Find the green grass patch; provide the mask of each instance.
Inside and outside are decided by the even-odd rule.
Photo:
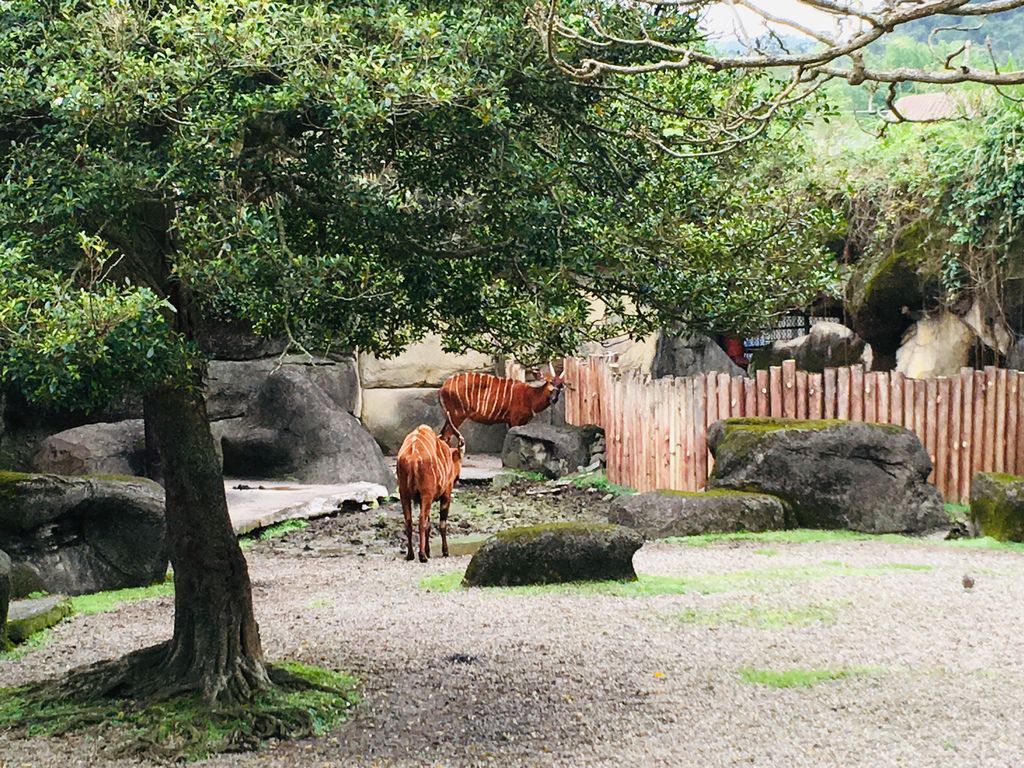
[[[52,633],[48,628],[31,635],[23,642],[4,650],[0,649],[0,661],[12,661],[17,660],[29,654],[46,646],[52,640]]]
[[[739,677],[744,683],[779,688],[808,688],[823,683],[846,678],[857,675],[869,674],[880,670],[863,667],[827,669],[805,668],[795,668],[787,670],[775,670],[746,667],[738,670]]]
[[[534,471],[515,469],[506,469],[504,471],[517,477],[528,480],[532,482],[541,483],[547,482],[549,478],[540,472]]]
[[[267,527],[259,531],[256,536],[259,540],[264,541],[284,536],[291,532],[307,528],[309,524],[307,520],[299,518],[283,521]]]
[[[682,537],[668,537],[662,541],[670,543],[681,544],[694,547],[704,547],[723,542],[747,541],[769,543],[786,543],[799,544],[824,542],[828,543],[869,540],[877,537],[866,534],[842,530],[796,529],[777,531],[769,531],[756,533],[744,532],[705,534]]]
[[[689,609],[678,616],[683,623],[698,624],[714,627],[733,625],[752,627],[760,629],[777,629],[809,626],[817,624],[830,625],[835,624],[839,609],[833,604],[807,606],[795,608],[777,608],[732,604],[713,609]]]
[[[948,517],[951,522],[965,521],[969,518],[970,506],[966,504],[951,502],[945,502],[944,509]]]
[[[75,731],[86,731],[104,744],[104,750],[109,756],[143,755],[164,760],[197,760],[222,752],[233,752],[256,749],[268,738],[308,737],[322,735],[343,721],[358,700],[357,680],[345,674],[296,663],[275,665],[285,676],[270,670],[280,683],[258,695],[255,700],[243,708],[226,711],[212,711],[195,694],[145,706],[118,699],[97,699],[49,698],[38,685],[0,690],[0,730],[19,736],[53,736]]]
[[[75,614],[85,615],[108,612],[116,610],[126,603],[153,598],[175,595],[173,579],[169,578],[162,582],[148,586],[107,591],[72,597],[70,598]]]
[[[578,474],[569,476],[568,478],[574,486],[580,489],[585,490],[593,488],[606,494],[610,493],[616,496],[631,495],[637,493],[634,489],[610,482],[602,471]]]
[[[241,537],[239,543],[243,550],[251,549],[257,542],[283,537],[289,533],[307,528],[310,523],[304,519],[299,518],[286,520],[246,534]]]
[[[775,548],[760,548],[754,550],[754,554],[770,557],[778,556],[779,550]]]
[[[945,540],[937,543],[947,547],[1003,551],[1024,552],[1024,543],[1018,542],[1005,542],[997,540],[991,537],[979,537],[975,538],[969,538]]]
[[[486,587],[480,588],[499,594],[537,595],[548,594],[609,595],[623,597],[639,597],[690,593],[709,594],[742,590],[763,591],[792,582],[832,577],[873,576],[906,570],[929,571],[933,567],[928,565],[896,563],[857,567],[834,561],[814,565],[706,574],[683,577],[674,577],[639,574],[636,582],[611,581],[579,582],[559,584],[506,587]],[[420,581],[421,588],[438,592],[451,592],[461,588],[463,572],[457,571],[429,576]]]
[[[705,547],[725,542],[744,542],[785,544],[838,543],[857,541],[879,541],[887,543],[960,548],[972,548],[1024,552],[1024,543],[1014,542],[1003,542],[987,537],[940,540],[919,538],[900,534],[871,534],[842,530],[793,529],[781,531],[770,531],[757,533],[743,532],[699,535],[683,537],[668,537],[661,541],[693,547]]]

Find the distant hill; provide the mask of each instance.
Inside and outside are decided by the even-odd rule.
[[[1024,46],[1024,8],[1005,12],[986,18],[942,15],[909,23],[898,28],[898,34],[905,35],[921,43],[927,43],[931,32],[938,27],[960,27],[964,29],[943,31],[937,34],[937,39],[947,44],[954,41],[970,41],[975,44],[983,44],[991,37],[993,50],[1002,60],[1011,56],[1019,58]]]

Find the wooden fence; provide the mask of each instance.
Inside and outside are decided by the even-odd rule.
[[[975,471],[1024,473],[1024,372],[989,367],[981,371],[965,368],[957,377],[913,380],[895,372],[865,372],[862,367],[827,369],[822,373],[798,372],[792,360],[749,377],[714,373],[687,378],[652,379],[635,371],[620,373],[614,356],[596,356],[585,359],[566,359],[566,419],[571,425],[596,424],[605,430],[608,480],[644,491],[657,489],[698,490],[704,487],[713,463],[706,446],[706,428],[718,419],[743,416],[762,416],[861,421],[901,425],[917,433],[931,458],[934,468],[930,479],[949,501],[967,501]]]

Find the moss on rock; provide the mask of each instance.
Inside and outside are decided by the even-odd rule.
[[[1000,473],[979,472],[973,477],[970,510],[971,521],[983,535],[1001,541],[1024,542],[1024,477]]]
[[[23,642],[33,635],[55,625],[73,614],[73,608],[70,599],[58,595],[13,602],[10,607],[7,625],[7,635],[13,643],[18,644]]]
[[[643,538],[636,531],[617,525],[567,522],[544,524],[506,530],[490,538],[472,557],[463,582],[465,586],[509,586],[607,580],[636,580],[632,562],[633,554],[643,545]]]

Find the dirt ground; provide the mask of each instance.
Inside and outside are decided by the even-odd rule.
[[[606,522],[612,498],[601,488],[581,489],[570,483],[540,483],[524,478],[513,479],[507,475],[504,487],[495,490],[489,482],[461,483],[454,493],[449,522],[449,537],[479,536],[516,526],[556,521],[587,521]],[[311,520],[308,527],[283,536],[254,544],[255,550],[302,556],[325,557],[401,554],[405,552],[404,525],[400,503],[395,499],[381,507]],[[433,540],[437,539],[437,506],[432,512]]]
[[[566,766],[839,766],[846,768],[1024,766],[1024,653],[1024,553],[965,548],[934,541],[725,541],[702,546],[650,542],[635,557],[638,573],[683,587],[675,594],[595,594],[579,591],[437,590],[423,579],[465,570],[468,556],[409,563],[401,559],[398,509],[392,506],[330,518],[247,550],[266,655],[349,671],[362,681],[362,701],[346,724],[322,738],[271,744],[257,753],[216,757],[198,765],[259,767]],[[77,617],[56,629],[50,642],[16,661],[0,661],[0,687],[60,674],[71,667],[124,653],[165,638],[171,632],[171,598],[128,604],[116,612]],[[475,533],[538,519],[601,518],[604,493],[568,489],[555,494],[530,493],[526,484],[499,493],[465,487],[451,516],[462,532]],[[73,735],[15,741],[0,735],[1,768],[149,764],[133,760],[107,761],[103,743]],[[975,580],[970,590],[962,586],[965,573]]]

